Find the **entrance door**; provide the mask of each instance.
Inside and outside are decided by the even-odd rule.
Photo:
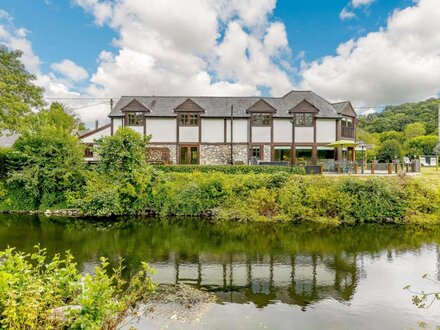
[[[194,165],[199,163],[199,157],[198,146],[180,146],[180,150],[179,163],[182,164],[188,164]]]

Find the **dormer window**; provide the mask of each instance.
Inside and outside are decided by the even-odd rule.
[[[127,113],[126,114],[127,126],[143,126],[144,124],[144,113],[140,112],[129,112]]]
[[[181,113],[180,116],[180,126],[198,126],[199,118],[198,114],[190,113]]]
[[[293,116],[295,116],[295,126],[298,127],[312,127],[313,125],[313,114],[311,113],[297,113]]]
[[[270,114],[260,113],[256,114],[252,114],[252,125],[255,126],[261,126],[263,127],[270,126],[271,116]]]

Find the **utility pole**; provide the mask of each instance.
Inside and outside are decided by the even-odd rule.
[[[233,105],[231,105],[231,114],[230,112],[231,118],[231,123],[230,140],[231,140],[230,143],[231,143],[230,148],[231,153],[230,156],[230,161],[232,166],[234,164],[233,151]]]
[[[114,99],[110,98],[110,110],[114,109],[113,108],[113,100]]]

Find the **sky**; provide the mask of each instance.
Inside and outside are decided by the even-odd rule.
[[[37,76],[36,84],[44,87],[47,101],[60,100],[74,110],[89,124],[97,119],[104,121],[109,110],[109,97],[116,99],[123,95],[189,95],[268,96],[281,97],[291,90],[311,90],[331,101],[350,100],[359,113],[371,112],[385,105],[420,101],[440,94],[440,0],[175,0],[0,0],[0,43],[11,49],[23,50],[22,60],[28,70]]]

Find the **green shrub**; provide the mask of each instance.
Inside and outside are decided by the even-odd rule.
[[[227,174],[251,174],[249,173],[259,174],[263,173],[270,174],[282,172],[293,174],[305,174],[305,169],[301,167],[281,166],[268,166],[246,165],[236,165],[232,166],[228,165],[156,165],[155,168],[164,172],[189,173],[197,172],[208,173],[219,172]]]
[[[110,273],[108,269],[109,264],[105,258],[101,258],[101,264],[95,268],[93,275],[87,274],[83,277],[78,269],[73,257],[70,253],[66,252],[65,259],[56,254],[51,260],[47,257],[45,249],[41,249],[36,245],[36,252],[32,254],[26,254],[18,252],[11,248],[0,252],[1,261],[0,266],[0,328],[15,329],[48,329],[52,328],[89,329],[114,329],[124,321],[126,317],[136,315],[138,303],[146,300],[149,294],[154,288],[149,275],[151,271],[147,264],[142,263],[142,269],[126,281],[122,277],[122,262]]]

